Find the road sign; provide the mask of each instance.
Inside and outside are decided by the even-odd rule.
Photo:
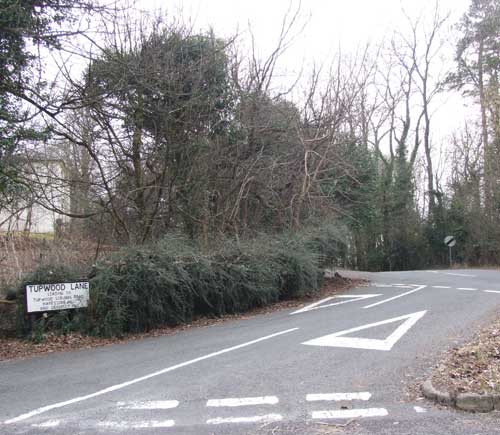
[[[454,236],[446,236],[444,240],[444,244],[449,247],[454,247],[456,244],[456,240]]]
[[[449,248],[449,257],[450,267],[454,266],[453,265],[452,254],[452,246],[453,248],[456,244],[456,240],[454,236],[446,236],[444,240],[444,244]]]
[[[87,307],[89,299],[89,281],[81,281],[79,282],[56,283],[44,284],[32,284],[26,285],[26,307],[28,313],[70,309]]]

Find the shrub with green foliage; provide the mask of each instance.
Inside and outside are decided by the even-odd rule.
[[[298,234],[267,235],[244,241],[224,240],[216,250],[206,254],[194,243],[181,236],[169,236],[151,245],[130,248],[114,254],[96,265],[90,278],[91,297],[88,309],[49,314],[36,329],[40,334],[40,328],[56,330],[64,333],[76,330],[86,333],[105,336],[119,336],[129,333],[144,331],[163,325],[175,325],[189,322],[200,316],[220,316],[225,314],[242,312],[278,301],[317,292],[322,285],[325,267],[332,264],[338,259],[341,242],[336,231],[318,228]],[[27,282],[45,283],[66,281],[78,278],[73,271],[66,268],[45,266],[34,272],[20,287],[21,294]],[[24,297],[19,297],[20,315],[22,320]],[[28,324],[23,320],[21,331],[26,333]]]

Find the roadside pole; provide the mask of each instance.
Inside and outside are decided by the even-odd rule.
[[[448,245],[449,253],[449,259],[450,267],[451,269],[453,264],[452,257],[452,246],[453,248],[456,244],[456,240],[454,236],[446,236],[444,240],[444,243],[447,247]]]

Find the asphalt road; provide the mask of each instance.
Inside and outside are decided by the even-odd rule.
[[[364,274],[372,282],[347,293],[297,312],[287,310],[185,331],[173,336],[153,338],[100,348],[42,356],[26,360],[0,362],[0,434],[136,434],[322,434],[339,433],[374,434],[500,434],[500,413],[469,414],[438,407],[409,392],[428,375],[444,350],[468,338],[500,308],[500,272],[483,270],[444,270]]]

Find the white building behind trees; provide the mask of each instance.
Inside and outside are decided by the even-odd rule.
[[[34,233],[54,233],[61,229],[70,219],[64,214],[69,211],[69,186],[67,182],[67,169],[64,161],[55,159],[29,159],[22,165],[25,188],[24,192],[13,201],[0,209],[0,232],[7,233],[13,232]]]

